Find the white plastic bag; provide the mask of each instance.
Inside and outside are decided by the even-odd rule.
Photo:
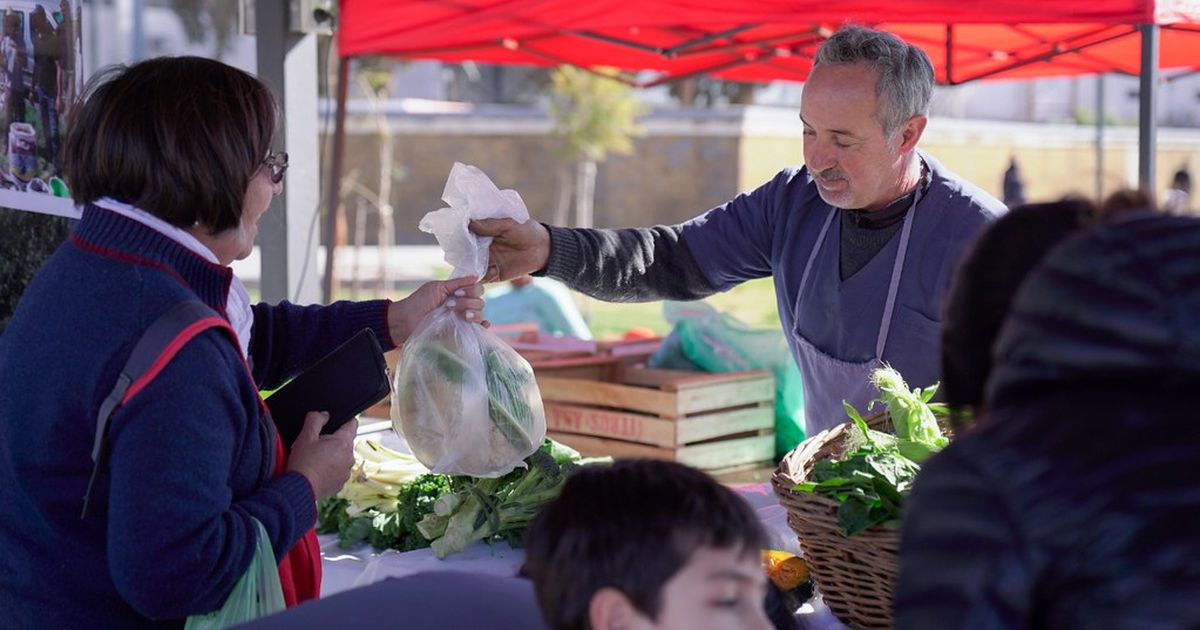
[[[402,348],[393,389],[391,411],[394,429],[405,439],[418,459],[435,473],[496,478],[524,464],[522,460],[534,452],[545,438],[546,422],[540,394],[530,365],[505,342],[477,324],[465,321],[444,307],[426,316]],[[513,190],[498,190],[486,175],[475,167],[454,163],[442,197],[451,206],[428,214],[419,223],[420,230],[434,234],[445,253],[445,260],[455,268],[451,276],[481,278],[486,271],[491,238],[477,237],[467,229],[470,219],[510,218],[523,223],[530,215],[519,195]]]

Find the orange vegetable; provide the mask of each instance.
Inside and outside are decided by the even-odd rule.
[[[788,552],[777,550],[767,550],[762,553],[764,568],[768,577],[780,590],[785,592],[795,589],[809,580],[809,569],[804,560]]]

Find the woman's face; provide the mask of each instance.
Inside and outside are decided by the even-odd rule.
[[[268,208],[274,196],[280,194],[283,189],[282,182],[272,182],[270,166],[262,165],[251,179],[244,198],[240,222],[236,227],[206,238],[198,236],[203,243],[210,248],[217,257],[221,264],[228,265],[233,261],[243,259],[250,255],[258,233],[257,224]]]

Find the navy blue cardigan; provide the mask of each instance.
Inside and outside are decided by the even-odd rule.
[[[180,301],[197,298],[223,315],[232,274],[136,221],[90,206],[70,238],[33,278],[0,342],[0,609],[6,627],[140,627],[178,624],[181,618],[219,607],[250,562],[255,545],[252,515],[264,524],[279,559],[314,525],[316,514],[311,486],[298,472],[271,478],[276,430],[260,410],[257,389],[275,387],[364,327],[372,327],[385,345],[392,346],[386,323],[387,300],[319,306],[257,305],[250,347],[252,374],[227,334],[211,328],[186,345],[154,381],[111,417],[111,468],[98,480],[90,516],[81,521],[79,509],[92,465],[90,454],[98,408],[140,334],[161,314]]]

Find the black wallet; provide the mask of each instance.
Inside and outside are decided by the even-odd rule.
[[[390,394],[390,380],[383,352],[372,329],[363,329],[264,400],[284,443],[290,448],[303,426],[306,415],[311,411],[327,411],[331,416],[322,430],[322,434],[332,433],[360,413]]]

